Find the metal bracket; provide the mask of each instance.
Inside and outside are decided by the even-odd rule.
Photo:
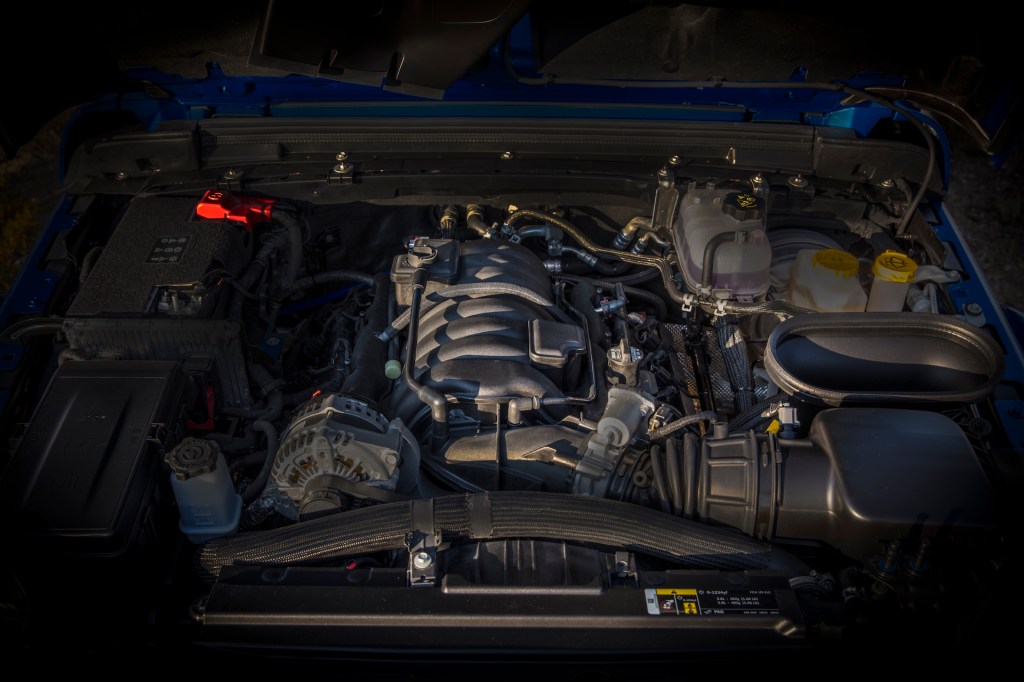
[[[345,185],[353,183],[355,166],[351,162],[341,161],[333,166],[327,176],[327,184],[338,184]]]
[[[652,229],[663,234],[669,234],[679,200],[679,191],[676,185],[676,176],[674,170],[664,165],[657,173],[658,181],[658,188],[655,195],[652,213]]]
[[[439,534],[434,526],[433,498],[411,501],[411,517],[413,530],[406,536],[406,544],[409,554],[408,568],[409,584],[414,587],[431,587],[437,584],[437,570]]]

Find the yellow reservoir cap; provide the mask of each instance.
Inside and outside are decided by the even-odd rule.
[[[897,251],[886,250],[875,259],[872,271],[874,276],[888,282],[901,283],[906,283],[912,280],[918,266],[911,258]]]
[[[816,252],[813,259],[813,266],[817,268],[822,268],[826,270],[831,271],[834,276],[844,278],[857,276],[859,269],[859,263],[855,256],[845,251],[834,249],[824,249]]]

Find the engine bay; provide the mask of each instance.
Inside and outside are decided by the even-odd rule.
[[[900,631],[908,622],[924,631],[977,619],[1004,552],[999,472],[991,452],[1008,448],[990,399],[1004,372],[1004,351],[984,324],[956,306],[946,290],[964,276],[953,255],[897,229],[910,197],[905,183],[879,192],[817,190],[802,176],[690,177],[668,164],[650,195],[552,201],[406,197],[325,204],[219,189],[197,194],[104,197],[87,208],[76,257],[78,275],[58,316],[26,321],[8,335],[43,347],[38,378],[22,387],[23,418],[9,435],[12,448],[0,499],[24,558],[3,587],[57,609],[47,586],[73,556],[91,584],[130,584],[158,597],[136,606],[185,638],[271,644],[284,638],[312,646],[366,646],[414,629],[426,647],[458,629],[464,647],[485,646],[487,636],[464,633],[471,616],[519,610],[534,620],[503,622],[527,646],[543,646],[545,627],[573,627],[590,646],[608,646],[625,621],[646,647],[705,645],[727,635],[747,644],[789,644]],[[381,605],[381,591],[411,590],[397,605]],[[419,632],[425,612],[437,620],[429,635]],[[586,613],[606,614],[606,623],[584,623]],[[267,626],[254,635],[253,613]]]

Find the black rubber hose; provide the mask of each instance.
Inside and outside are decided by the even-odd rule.
[[[432,426],[433,442],[436,448],[442,447],[448,436],[448,419],[447,402],[444,395],[433,388],[419,383],[414,376],[416,352],[418,341],[418,332],[422,300],[425,289],[425,271],[421,268],[416,270],[413,280],[413,294],[409,311],[411,320],[407,335],[406,356],[402,371],[402,379],[421,402],[430,408],[433,425]]]
[[[659,320],[666,320],[668,315],[667,307],[664,300],[655,293],[639,288],[623,285],[623,291],[628,298],[644,301],[654,307]],[[614,289],[615,285],[621,282],[597,280],[575,275],[559,274],[554,276],[555,279],[572,282],[577,284],[586,282],[592,286],[599,286],[603,288]]]
[[[715,258],[719,247],[727,243],[737,241],[737,232],[719,233],[713,237],[706,243],[703,254],[702,273],[701,289],[705,292],[711,289]]]
[[[467,216],[466,223],[467,227],[481,237],[485,237],[489,230],[489,226],[483,221],[483,211],[482,207],[470,203],[467,207]]]
[[[671,438],[666,441],[665,457],[669,488],[671,492],[673,514],[677,516],[683,516],[684,502],[682,468],[682,462],[678,450],[676,440]]]
[[[619,261],[611,263],[599,259],[594,266],[594,269],[601,274],[614,276],[622,274],[632,267],[632,264],[624,261]]]
[[[374,279],[374,299],[366,311],[364,319],[365,323],[360,330],[355,342],[351,360],[352,370],[341,386],[340,392],[345,395],[356,397],[374,404],[379,402],[390,386],[390,381],[384,373],[384,367],[387,361],[389,348],[387,344],[380,343],[378,336],[388,324],[388,315],[390,279],[386,273],[378,273]]]
[[[375,283],[374,276],[356,271],[344,270],[331,270],[308,276],[294,282],[287,293],[288,296],[294,296],[316,285],[346,282],[354,282],[373,287]]]
[[[258,498],[266,486],[279,446],[278,433],[273,424],[264,420],[253,421],[253,429],[264,434],[267,441],[266,455],[260,471],[245,490],[242,496],[243,503],[248,504]]]
[[[618,276],[607,276],[595,277],[584,272],[585,266],[574,258],[568,261],[563,261],[563,268],[560,272],[553,274],[553,279],[565,279],[569,281],[577,281],[582,278],[589,279],[602,287],[613,288],[615,284],[620,283],[624,285],[636,285],[658,278],[660,274],[656,268],[643,268],[634,273]],[[583,266],[577,271],[576,266]],[[575,267],[568,267],[570,264]]]
[[[515,538],[533,538],[580,542],[647,554],[697,568],[734,571],[745,570],[780,569],[794,575],[806,575],[807,567],[793,556],[766,543],[633,504],[607,499],[538,492],[493,492],[384,504],[337,514],[269,531],[243,533],[205,543],[198,557],[199,568],[208,578],[217,576],[223,566],[241,564],[305,564],[406,547],[408,537],[428,529],[413,527],[414,508],[432,514],[433,531],[440,533],[442,542]]]

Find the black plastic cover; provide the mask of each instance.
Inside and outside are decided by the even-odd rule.
[[[530,358],[535,364],[559,368],[564,367],[569,360],[571,356],[586,351],[586,340],[583,329],[576,325],[541,319],[534,319],[529,321],[530,342],[529,349]]]
[[[953,404],[974,402],[987,396],[1003,375],[1004,353],[985,331],[951,316],[916,313],[817,313],[794,317],[781,324],[771,333],[765,355],[765,367],[771,379],[787,393],[809,403],[827,406],[942,403]]]
[[[749,432],[720,439],[706,438],[703,443],[696,492],[696,508],[699,518],[736,527],[763,540],[780,538],[823,541],[855,559],[882,550],[882,541],[993,528],[995,516],[991,489],[973,448],[960,427],[945,415],[933,412],[900,409],[842,408],[826,410],[816,416],[806,440],[779,440]]]
[[[132,201],[67,313],[71,317],[139,317],[157,313],[209,317],[218,293],[215,288],[202,294],[202,303],[193,310],[185,303],[180,313],[160,306],[161,299],[189,299],[194,293],[188,285],[199,284],[211,270],[224,270],[236,277],[247,260],[243,230],[236,223],[194,219],[197,200],[191,197],[140,197]]]
[[[959,529],[988,529],[994,526],[993,492],[971,444],[959,426],[943,414],[926,411],[866,408],[825,410],[813,420],[808,442],[783,441],[784,469],[776,527],[777,537],[820,538],[854,557],[881,550],[880,541],[907,538],[918,532],[927,535]]]
[[[18,534],[34,546],[69,554],[114,555],[122,553],[136,536],[145,511],[157,485],[161,462],[160,449],[172,446],[181,435],[182,415],[190,383],[177,362],[88,361],[68,362],[59,367],[41,401],[0,484],[0,515]]]

